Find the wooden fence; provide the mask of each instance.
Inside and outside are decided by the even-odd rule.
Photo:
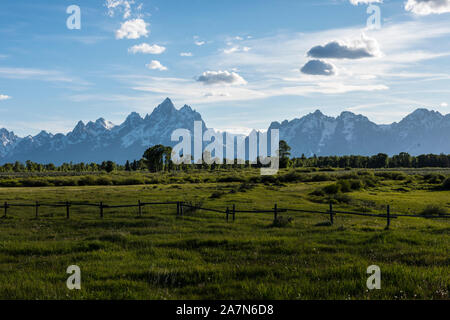
[[[237,213],[268,213],[273,214],[274,221],[277,221],[279,213],[295,212],[300,213],[323,214],[329,216],[330,224],[334,224],[334,218],[338,215],[354,215],[386,219],[386,228],[389,229],[391,220],[400,217],[427,218],[442,218],[446,219],[450,218],[449,214],[434,216],[403,214],[391,214],[390,205],[386,206],[386,214],[363,213],[361,212],[340,211],[334,209],[332,203],[329,204],[328,210],[323,211],[288,208],[279,208],[276,203],[273,208],[269,210],[237,210],[234,204],[224,210],[220,210],[193,205],[189,203],[180,201],[164,202],[143,202],[138,200],[137,204],[109,205],[102,202],[97,203],[79,202],[44,203],[36,202],[32,204],[21,204],[4,202],[0,207],[4,212],[3,218],[6,218],[8,214],[8,209],[16,207],[29,207],[35,209],[35,218],[39,219],[39,208],[43,207],[60,208],[65,208],[66,218],[70,220],[70,214],[72,206],[78,206],[97,207],[99,210],[99,216],[102,220],[104,216],[105,209],[130,208],[138,208],[137,212],[138,216],[142,216],[142,209],[147,206],[164,205],[176,205],[176,212],[177,216],[183,216],[185,209],[198,210],[223,214],[228,222],[230,218],[235,222]]]

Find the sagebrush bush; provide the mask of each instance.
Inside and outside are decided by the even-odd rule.
[[[447,178],[442,184],[443,189],[448,190],[450,190],[450,178]]]
[[[323,191],[327,194],[338,194],[336,193],[340,192],[340,185],[338,184],[334,184],[323,187]]]
[[[293,218],[288,216],[289,217],[279,216],[272,222],[273,223],[269,226],[273,227],[277,227],[279,228],[286,227],[292,224]]]
[[[344,193],[351,192],[352,190],[351,186],[350,181],[346,180],[341,180],[337,183],[339,186],[339,190]]]
[[[424,180],[428,182],[428,183],[435,184],[439,184],[445,181],[445,176],[441,174],[431,173],[432,174],[428,174],[424,175]]]
[[[104,176],[106,177],[100,177],[96,179],[96,185],[105,185],[105,186],[109,185],[113,185],[113,182],[111,178]]]
[[[440,215],[438,216],[443,215],[447,214],[447,213],[446,209],[438,205],[428,205],[419,213],[422,215],[427,216]]]

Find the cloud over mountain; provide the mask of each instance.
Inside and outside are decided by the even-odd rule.
[[[331,76],[336,74],[337,72],[336,68],[333,64],[320,60],[310,60],[301,68],[301,72],[307,74],[312,75],[316,75]]]
[[[196,79],[198,80],[196,81],[204,83],[205,85],[224,84],[235,85],[246,84],[247,82],[238,74],[234,72],[224,71],[206,71]]]

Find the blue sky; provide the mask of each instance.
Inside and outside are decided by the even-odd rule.
[[[392,123],[421,106],[447,114],[450,110],[450,0],[384,0],[324,0],[308,1],[286,0],[192,0],[188,1],[162,0],[52,0],[5,0],[0,5],[0,125],[22,136],[45,130],[55,133],[71,131],[78,120],[88,121],[103,117],[117,124],[121,123],[130,112],[149,113],[166,97],[170,97],[178,108],[187,103],[200,112],[209,127],[243,133],[253,129],[267,129],[271,122],[297,118],[318,109],[326,114],[335,116],[346,110],[363,114],[376,123]],[[81,29],[68,29],[66,8],[75,4],[81,9]],[[367,20],[372,14],[366,13],[369,5],[376,6],[381,13],[380,28],[368,27]]]

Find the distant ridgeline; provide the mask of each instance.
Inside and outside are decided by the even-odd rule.
[[[407,153],[401,153],[390,157],[385,154],[379,154],[372,156],[322,156],[287,158],[286,161],[280,161],[281,168],[285,167],[296,168],[306,167],[331,168],[426,168],[424,167],[446,168],[450,167],[450,155],[438,155],[430,154],[426,155],[412,156]],[[136,171],[147,170],[154,171],[163,171],[199,169],[204,169],[208,170],[253,167],[257,168],[262,166],[259,164],[250,164],[248,160],[243,164],[213,164],[209,165],[205,163],[188,165],[184,164],[176,165],[164,159],[161,160],[158,170],[154,170],[154,165],[146,159],[127,161],[124,166],[111,161],[105,161],[99,164],[95,163],[65,163],[59,166],[52,164],[43,164],[32,162],[32,161],[9,163],[0,166],[0,172],[49,172],[53,171],[60,172],[111,172],[115,170],[124,171]]]
[[[161,145],[174,147],[177,143],[171,140],[172,133],[176,130],[182,128],[193,132],[194,121],[201,122],[203,131],[208,129],[201,115],[190,107],[186,105],[179,109],[175,108],[171,100],[168,98],[150,113],[143,118],[135,112],[131,113],[121,125],[115,125],[101,118],[94,122],[83,123],[81,120],[72,131],[66,134],[53,134],[43,131],[35,136],[19,137],[12,132],[5,129],[0,129],[0,165],[19,161],[24,162],[28,160],[39,163],[52,163],[59,165],[66,163],[101,163],[107,159],[123,165],[128,160],[141,158],[145,150],[152,146]],[[424,109],[417,109],[399,122],[386,125],[379,125],[370,121],[367,117],[343,111],[338,117],[330,117],[323,114],[318,110],[301,118],[280,122],[273,122],[267,130],[278,129],[280,140],[284,140],[292,147],[291,156],[297,157],[330,156],[358,155],[369,156],[384,153],[390,156],[404,152],[417,156],[423,154],[450,154],[450,114],[446,115]],[[353,161],[350,166],[363,166],[354,158],[350,158],[354,160],[339,160],[344,162]],[[326,160],[333,166],[337,165],[335,160]],[[417,160],[418,165],[422,166],[422,160]],[[439,160],[426,161],[433,163]],[[444,161],[440,166],[446,166]],[[325,159],[334,159],[332,156]]]

